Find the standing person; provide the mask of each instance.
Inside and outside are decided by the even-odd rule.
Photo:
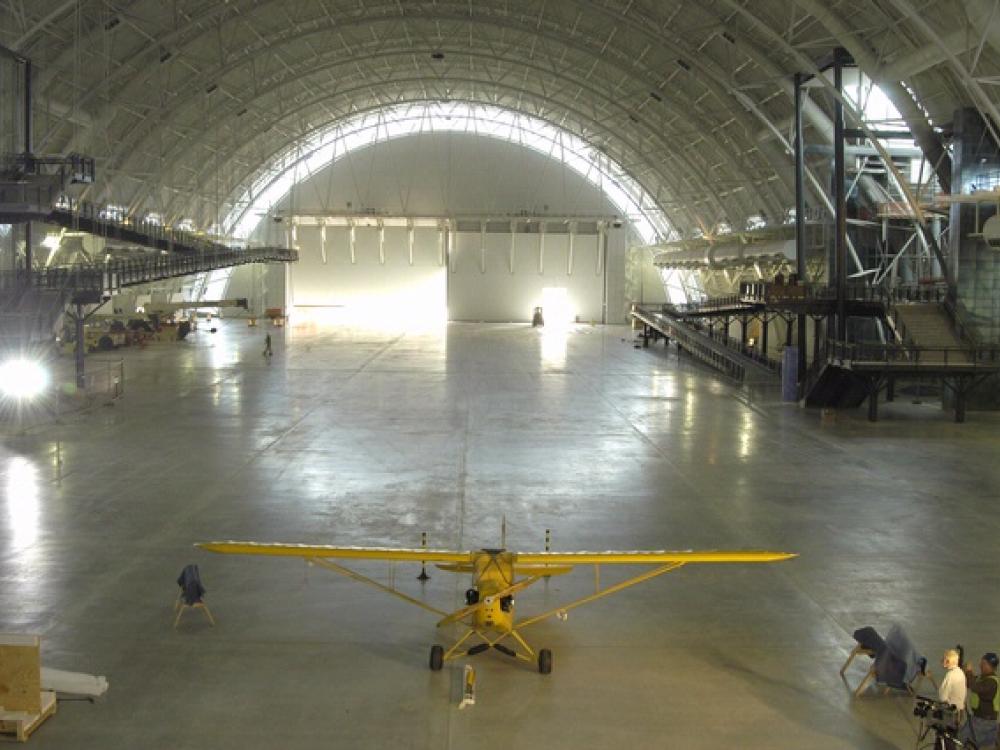
[[[971,663],[966,663],[964,669],[968,691],[970,714],[967,722],[962,728],[959,738],[963,743],[973,739],[980,750],[996,747],[998,732],[998,718],[1000,718],[1000,678],[996,674],[1000,659],[996,653],[988,652],[981,659],[979,677],[974,674]]]
[[[938,689],[938,695],[939,701],[953,705],[960,711],[964,711],[967,692],[967,683],[965,675],[959,665],[960,656],[957,650],[949,649],[944,652],[941,663],[945,670],[945,674]]]
[[[264,356],[269,358],[273,356],[272,345],[272,341],[270,333],[267,333],[265,339],[265,348],[263,354]]]
[[[956,731],[962,726],[967,692],[966,677],[960,666],[961,656],[957,649],[949,649],[944,652],[941,663],[945,670],[945,674],[938,688],[938,698],[940,702],[955,706],[956,710],[955,725],[950,728]],[[949,737],[945,741],[945,747],[951,750],[955,747],[954,740]]]

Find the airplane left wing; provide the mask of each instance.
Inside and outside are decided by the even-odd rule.
[[[560,552],[516,553],[516,564],[536,565],[551,564],[557,565],[610,564],[649,564],[662,565],[674,563],[681,564],[716,563],[768,563],[790,559],[798,556],[793,553],[766,551],[704,551],[683,550],[679,551],[644,551]]]
[[[228,554],[297,557],[308,559],[334,558],[339,559],[375,560],[446,563],[471,563],[471,553],[467,552],[433,549],[388,548],[370,547],[337,547],[325,545],[314,545],[225,541],[200,543],[195,546],[210,552]]]

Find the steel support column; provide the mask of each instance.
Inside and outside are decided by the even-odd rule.
[[[836,297],[837,303],[836,334],[837,340],[846,341],[847,335],[846,304],[847,284],[846,256],[847,252],[847,215],[845,185],[846,181],[844,108],[842,103],[843,89],[843,70],[847,55],[845,50],[838,48],[834,51],[834,83],[837,94],[834,105],[834,186],[836,227],[835,246]]]
[[[76,336],[75,351],[76,384],[78,389],[82,390],[86,388],[85,373],[85,351],[84,324],[85,318],[82,304],[77,302],[75,314],[75,330]]]
[[[33,126],[32,113],[32,65],[30,60],[24,59],[24,118],[23,122],[24,132],[24,147],[25,155],[30,155],[33,149],[32,130]],[[25,245],[25,284],[30,286],[32,281],[33,260],[32,237],[32,226],[30,220],[24,223]]]
[[[795,191],[796,271],[800,284],[806,284],[805,209],[805,149],[803,127],[803,88],[805,76],[797,72],[794,77],[795,121],[795,140],[794,144],[795,166]],[[798,362],[797,375],[800,398],[804,395],[802,391],[805,382],[806,368],[806,314],[798,314],[797,322]],[[789,323],[787,344],[791,345],[791,327]]]

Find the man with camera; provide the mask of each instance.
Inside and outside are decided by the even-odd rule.
[[[968,720],[962,728],[959,739],[964,742],[972,739],[980,750],[995,747],[998,734],[998,718],[1000,718],[1000,678],[996,674],[1000,659],[996,653],[990,652],[983,655],[980,664],[980,676],[974,674],[971,663],[965,663],[964,668],[968,691],[968,700],[970,712]]]
[[[960,666],[961,657],[957,649],[949,649],[944,652],[941,664],[946,672],[938,689],[938,694],[939,701],[956,706],[959,711],[964,710],[967,692],[967,679]]]

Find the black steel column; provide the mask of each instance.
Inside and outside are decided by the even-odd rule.
[[[84,319],[83,305],[77,302],[76,307],[75,326],[76,336],[75,349],[76,383],[77,387],[82,390],[86,388],[84,359],[85,355]]]
[[[31,154],[33,150],[32,131],[33,124],[32,119],[32,65],[30,60],[24,60],[24,75],[25,79],[24,90],[24,132],[25,154]]]
[[[795,123],[795,132],[794,153],[795,157],[796,243],[796,272],[799,283],[804,285],[806,280],[805,213],[805,165],[803,123],[803,93],[804,75],[797,72],[794,77]],[[799,314],[797,318],[798,371],[797,378],[800,389],[800,397],[806,374],[806,314]],[[789,325],[788,344],[791,342]]]
[[[844,134],[843,81],[843,70],[846,54],[843,49],[838,48],[834,52],[834,82],[837,94],[834,107],[834,182],[836,229],[835,242],[835,266],[837,293],[837,320],[836,335],[838,340],[846,342],[847,334],[846,305],[847,283],[846,258],[847,242],[845,138]]]
[[[875,423],[878,419],[878,402],[880,387],[880,380],[881,376],[876,376],[874,380],[871,384],[868,399],[868,420]]]
[[[762,318],[762,353],[766,358],[768,351],[768,337],[769,319],[765,313]]]
[[[33,126],[32,117],[32,65],[30,60],[24,60],[24,146],[25,154],[30,155],[33,149],[32,130]],[[26,284],[30,285],[32,281],[33,258],[32,239],[32,224],[28,220],[25,224],[25,248]]]

